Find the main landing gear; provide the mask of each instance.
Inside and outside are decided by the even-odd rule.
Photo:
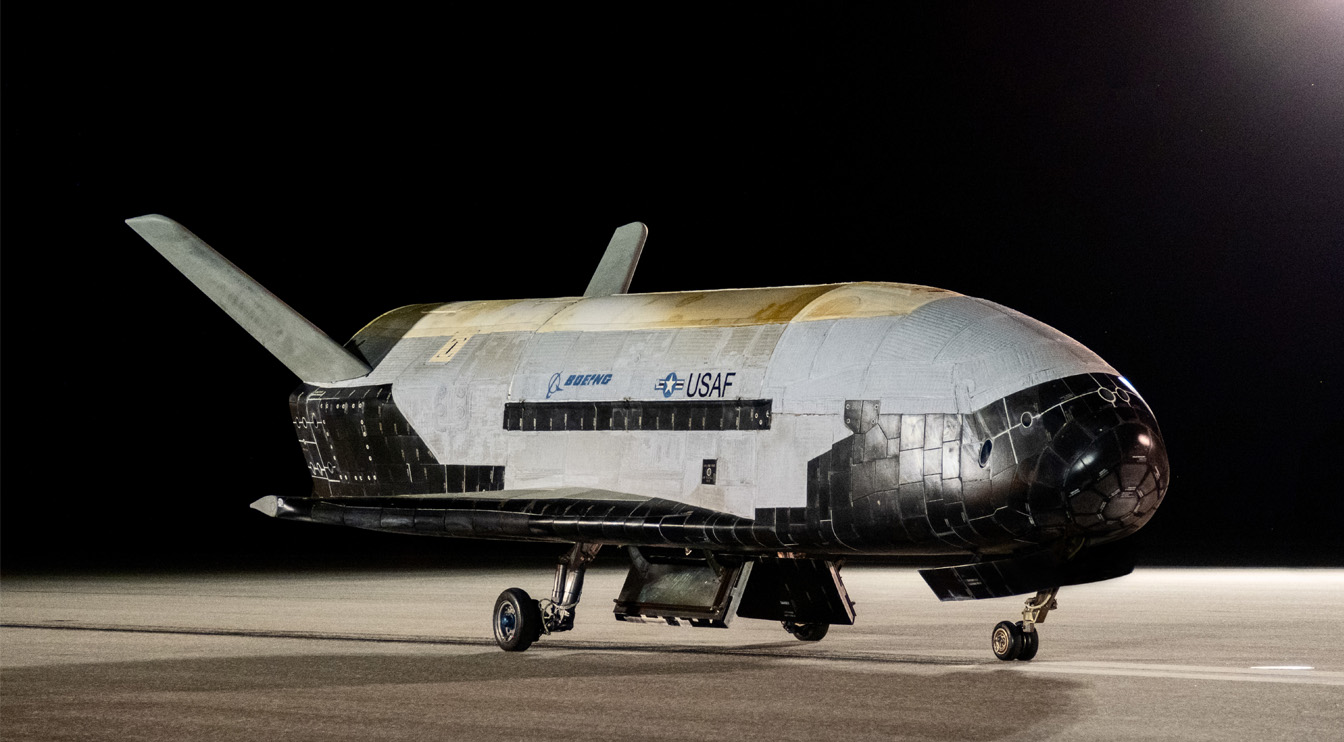
[[[502,592],[496,602],[493,613],[493,632],[498,645],[506,651],[524,651],[543,634],[571,630],[574,624],[574,613],[582,591],[583,578],[586,567],[595,557],[602,545],[578,543],[557,564],[553,591],[550,599],[534,600],[522,589],[510,588]]]
[[[1002,621],[996,625],[991,635],[991,647],[996,657],[1001,660],[1008,661],[1018,660],[1027,662],[1035,657],[1039,647],[1039,635],[1034,624],[1044,622],[1049,612],[1058,607],[1055,598],[1060,588],[1056,587],[1051,589],[1039,591],[1034,598],[1027,601],[1022,613],[1023,620],[1018,622]]]

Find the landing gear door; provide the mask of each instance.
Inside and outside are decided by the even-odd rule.
[[[686,553],[682,550],[668,550],[629,547],[632,564],[614,610],[617,619],[624,621],[660,620],[676,626],[682,620],[689,621],[692,626],[726,628],[731,620],[753,567],[752,562],[721,555]]]
[[[836,563],[819,559],[761,557],[753,569],[737,612],[743,618],[765,619],[802,624],[824,624],[853,625],[855,611],[839,575],[839,567]]]

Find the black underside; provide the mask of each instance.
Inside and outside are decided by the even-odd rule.
[[[1132,573],[1136,559],[1135,540],[1129,539],[1089,547],[1067,558],[1061,556],[1054,550],[1045,550],[1019,555],[1009,559],[997,559],[964,565],[920,570],[921,575],[941,601],[975,600],[1024,594],[1063,586],[1095,582],[1123,576]]]
[[[796,522],[759,518],[754,520],[659,498],[637,501],[605,501],[585,499],[484,498],[419,496],[374,498],[284,498],[281,517],[385,531],[454,537],[519,539],[541,541],[702,547],[745,552],[773,552],[800,546],[802,537],[813,533],[805,518]],[[758,514],[800,514],[803,508],[758,510]],[[901,549],[887,549],[891,553],[902,553]],[[948,549],[931,553],[952,553]]]

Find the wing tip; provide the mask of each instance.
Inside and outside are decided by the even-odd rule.
[[[281,507],[281,502],[277,496],[269,495],[255,501],[250,504],[250,508],[257,510],[270,517],[276,517]]]

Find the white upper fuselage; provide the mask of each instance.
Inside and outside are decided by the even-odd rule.
[[[850,433],[843,421],[846,400],[878,400],[882,414],[966,414],[1031,385],[1079,374],[1116,372],[1088,348],[1042,323],[994,303],[939,289],[901,284],[854,284],[550,299],[464,302],[408,307],[388,313],[362,330],[352,342],[375,365],[372,374],[326,387],[392,384],[395,403],[441,463],[506,466],[508,490],[580,487],[662,498],[750,517],[756,508],[801,507],[806,503],[806,462]],[[504,430],[503,417],[506,403],[689,399],[771,399],[773,420],[766,431],[573,431],[563,434]],[[716,484],[702,484],[701,461],[717,461]]]

